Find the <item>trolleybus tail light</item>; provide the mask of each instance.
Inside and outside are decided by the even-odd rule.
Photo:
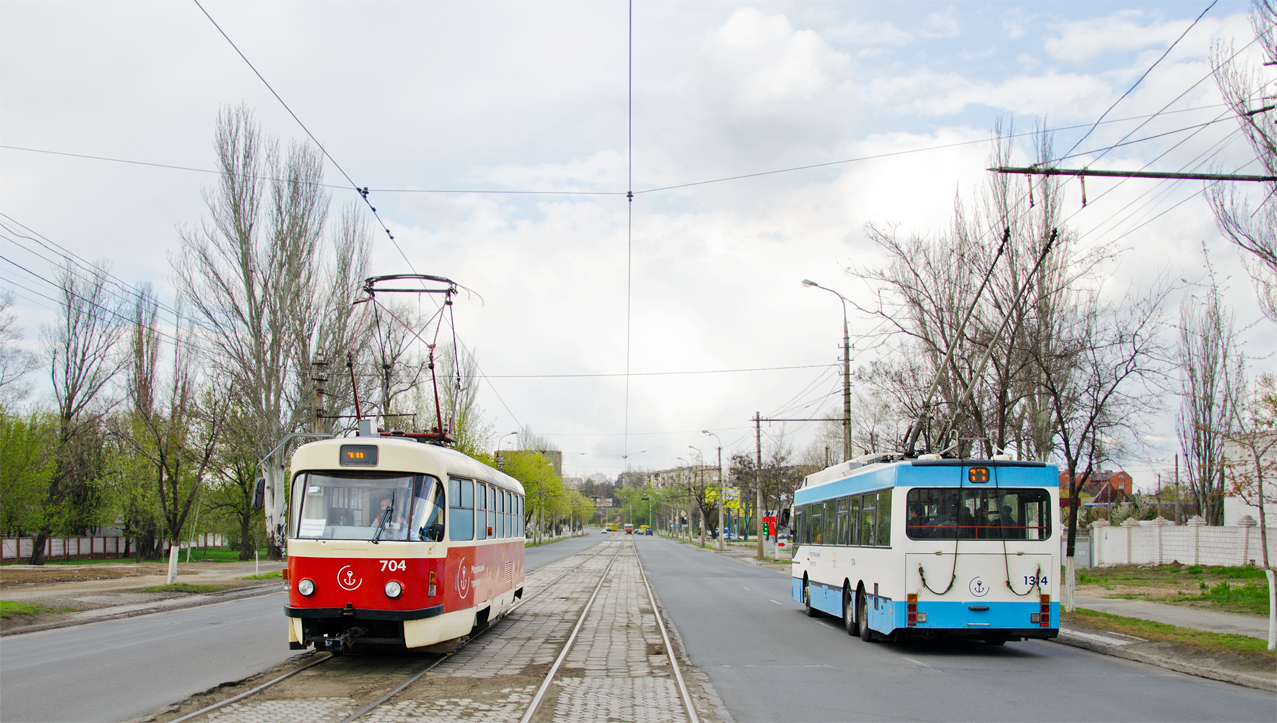
[[[438,579],[436,573],[432,571],[429,573],[428,596],[434,597],[437,593],[437,583]]]
[[[915,626],[919,621],[919,616],[917,610],[917,593],[909,593],[907,596],[907,626]]]
[[[1041,606],[1037,621],[1041,627],[1050,627],[1050,598],[1049,594],[1044,594],[1040,596]]]
[[[386,595],[391,599],[398,598],[402,592],[402,587],[400,583],[395,581],[391,581],[386,583],[384,590]]]
[[[313,581],[309,579],[302,579],[298,584],[297,589],[300,594],[304,596],[309,596],[313,594],[315,590],[315,585]]]

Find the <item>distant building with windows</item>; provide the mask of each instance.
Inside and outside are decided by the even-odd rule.
[[[1089,501],[1097,503],[1120,503],[1133,493],[1133,478],[1123,471],[1104,470],[1092,472],[1091,476],[1083,484],[1081,490],[1082,497],[1090,497]],[[1061,508],[1069,505],[1071,487],[1068,475],[1065,470],[1059,474],[1059,494]]]

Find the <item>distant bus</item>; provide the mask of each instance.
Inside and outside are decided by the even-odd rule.
[[[994,644],[1029,638],[1055,638],[1058,634],[1059,546],[1052,514],[1058,507],[1058,470],[1039,462],[928,458],[869,464],[846,462],[809,476],[794,497],[795,552],[791,566],[793,598],[803,603],[809,617],[825,613],[842,619],[847,632],[869,641],[911,638],[970,637]]]
[[[610,523],[607,528],[611,531],[618,531],[619,527],[618,523]]]

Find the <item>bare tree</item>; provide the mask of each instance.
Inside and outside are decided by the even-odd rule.
[[[1169,291],[1164,284],[1113,304],[1101,302],[1098,291],[1074,292],[1061,308],[1055,344],[1049,354],[1038,348],[1032,352],[1044,394],[1051,400],[1057,454],[1063,458],[1069,494],[1064,600],[1065,610],[1073,610],[1075,587],[1075,547],[1081,487],[1099,465],[1113,456],[1124,435],[1134,432],[1144,417],[1156,410],[1157,396],[1149,387],[1160,382],[1168,355],[1162,341],[1164,302]]]
[[[44,547],[58,519],[66,514],[66,506],[93,483],[101,469],[101,447],[98,437],[101,418],[115,402],[107,396],[107,386],[121,369],[116,347],[125,327],[120,323],[121,315],[106,288],[108,274],[105,264],[97,264],[84,273],[69,263],[58,271],[60,313],[57,325],[43,328],[43,340],[50,366],[57,418],[56,468],[41,505],[41,523],[34,542],[31,564],[44,565]]]
[[[192,305],[214,354],[213,360],[240,405],[255,423],[259,454],[265,458],[287,435],[315,423],[313,361],[318,357],[330,364],[364,337],[358,323],[350,320],[352,302],[367,263],[368,236],[350,211],[342,218],[329,250],[323,244],[329,199],[322,187],[322,155],[312,147],[294,143],[283,156],[276,142],[264,138],[249,111],[242,107],[222,110],[217,121],[215,145],[221,175],[217,187],[205,195],[209,216],[198,228],[182,230],[182,252],[173,260],[179,288]],[[283,452],[264,466],[269,551],[272,557],[280,557],[286,531]],[[343,384],[339,374],[333,374],[335,387]]]
[[[1110,253],[1103,245],[1082,254],[1074,253],[1071,232],[1061,227],[1059,185],[1053,178],[1037,184],[1026,194],[1014,188],[1008,176],[994,175],[983,188],[973,213],[956,199],[952,227],[937,236],[898,237],[894,228],[869,225],[868,234],[889,259],[884,266],[849,271],[883,289],[875,306],[867,310],[886,331],[890,360],[872,363],[861,375],[896,403],[897,414],[911,418],[934,418],[941,422],[936,428],[923,427],[924,448],[949,447],[948,430],[957,435],[956,455],[992,454],[1014,448],[1021,457],[1045,459],[1052,450],[1053,434],[1031,353],[1050,354],[1061,295]],[[1012,129],[995,126],[991,164],[1009,164]],[[1049,134],[1041,132],[1035,152],[1041,162],[1052,154]],[[934,382],[939,400],[922,399]]]
[[[1223,525],[1224,469],[1224,445],[1238,416],[1233,406],[1238,403],[1238,394],[1232,387],[1241,377],[1241,359],[1234,330],[1232,314],[1224,308],[1219,290],[1212,278],[1212,283],[1202,297],[1189,297],[1181,305],[1177,356],[1180,369],[1180,408],[1177,427],[1190,489],[1197,500],[1199,513],[1211,525]]]
[[[39,367],[39,360],[35,355],[23,349],[17,344],[23,336],[22,328],[17,325],[15,316],[7,311],[14,301],[11,293],[0,293],[0,410],[8,409],[26,397],[31,392],[31,386],[23,379],[26,375]]]
[[[1277,96],[1273,89],[1271,74],[1265,67],[1277,65],[1277,12],[1271,0],[1253,0],[1250,18],[1262,58],[1262,66],[1246,63],[1232,41],[1217,41],[1212,50],[1212,62],[1216,83],[1225,101],[1236,116],[1242,133],[1252,148],[1266,175],[1277,175],[1277,134],[1272,123],[1272,112]],[[1221,231],[1240,249],[1246,253],[1243,258],[1255,287],[1261,309],[1270,320],[1277,321],[1277,200],[1277,182],[1264,182],[1262,186],[1263,197],[1257,208],[1252,209],[1244,191],[1235,184],[1217,183],[1207,187],[1207,196]]]
[[[129,393],[132,403],[131,425],[123,437],[134,451],[150,462],[157,489],[157,495],[169,542],[168,584],[175,584],[182,532],[198,491],[209,469],[226,415],[225,391],[202,394],[195,368],[195,351],[182,322],[180,307],[175,319],[172,368],[166,381],[158,373],[162,342],[158,322],[158,303],[149,287],[144,287],[138,295],[135,307],[129,370]]]
[[[1277,377],[1263,374],[1251,391],[1243,378],[1239,378],[1234,389],[1239,398],[1230,407],[1232,423],[1226,437],[1235,455],[1224,460],[1224,464],[1231,474],[1232,482],[1230,491],[1248,504],[1258,508],[1264,569],[1273,569],[1268,555],[1267,520],[1266,505],[1277,503],[1277,455],[1273,455],[1277,447]]]

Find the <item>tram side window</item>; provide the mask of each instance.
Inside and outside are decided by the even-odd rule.
[[[437,542],[443,540],[444,534],[444,508],[446,496],[441,484],[428,485],[424,491],[430,498],[420,496],[416,498],[414,505],[413,521],[412,528],[417,531],[418,540]]]
[[[497,503],[499,491],[496,487],[490,487],[487,503],[487,518],[488,532],[490,537],[497,537]]]
[[[449,505],[449,538],[456,541],[473,539],[474,533],[474,482],[469,480],[450,478],[448,499]]]
[[[508,523],[507,506],[508,505],[509,493],[505,491],[500,491],[498,499],[499,503],[498,517],[499,537],[504,538],[509,537],[507,527]]]
[[[526,533],[524,527],[524,508],[525,498],[520,495],[517,499],[516,511],[517,531],[516,535],[520,537],[524,537]]]
[[[872,546],[876,544],[875,532],[876,522],[875,515],[877,494],[861,495],[860,538],[859,544],[865,546]]]
[[[877,521],[876,546],[891,547],[891,526],[892,492],[891,488],[877,492]]]
[[[482,540],[487,539],[487,515],[486,511],[489,488],[485,485],[481,483],[476,483],[475,514],[476,540]]]

